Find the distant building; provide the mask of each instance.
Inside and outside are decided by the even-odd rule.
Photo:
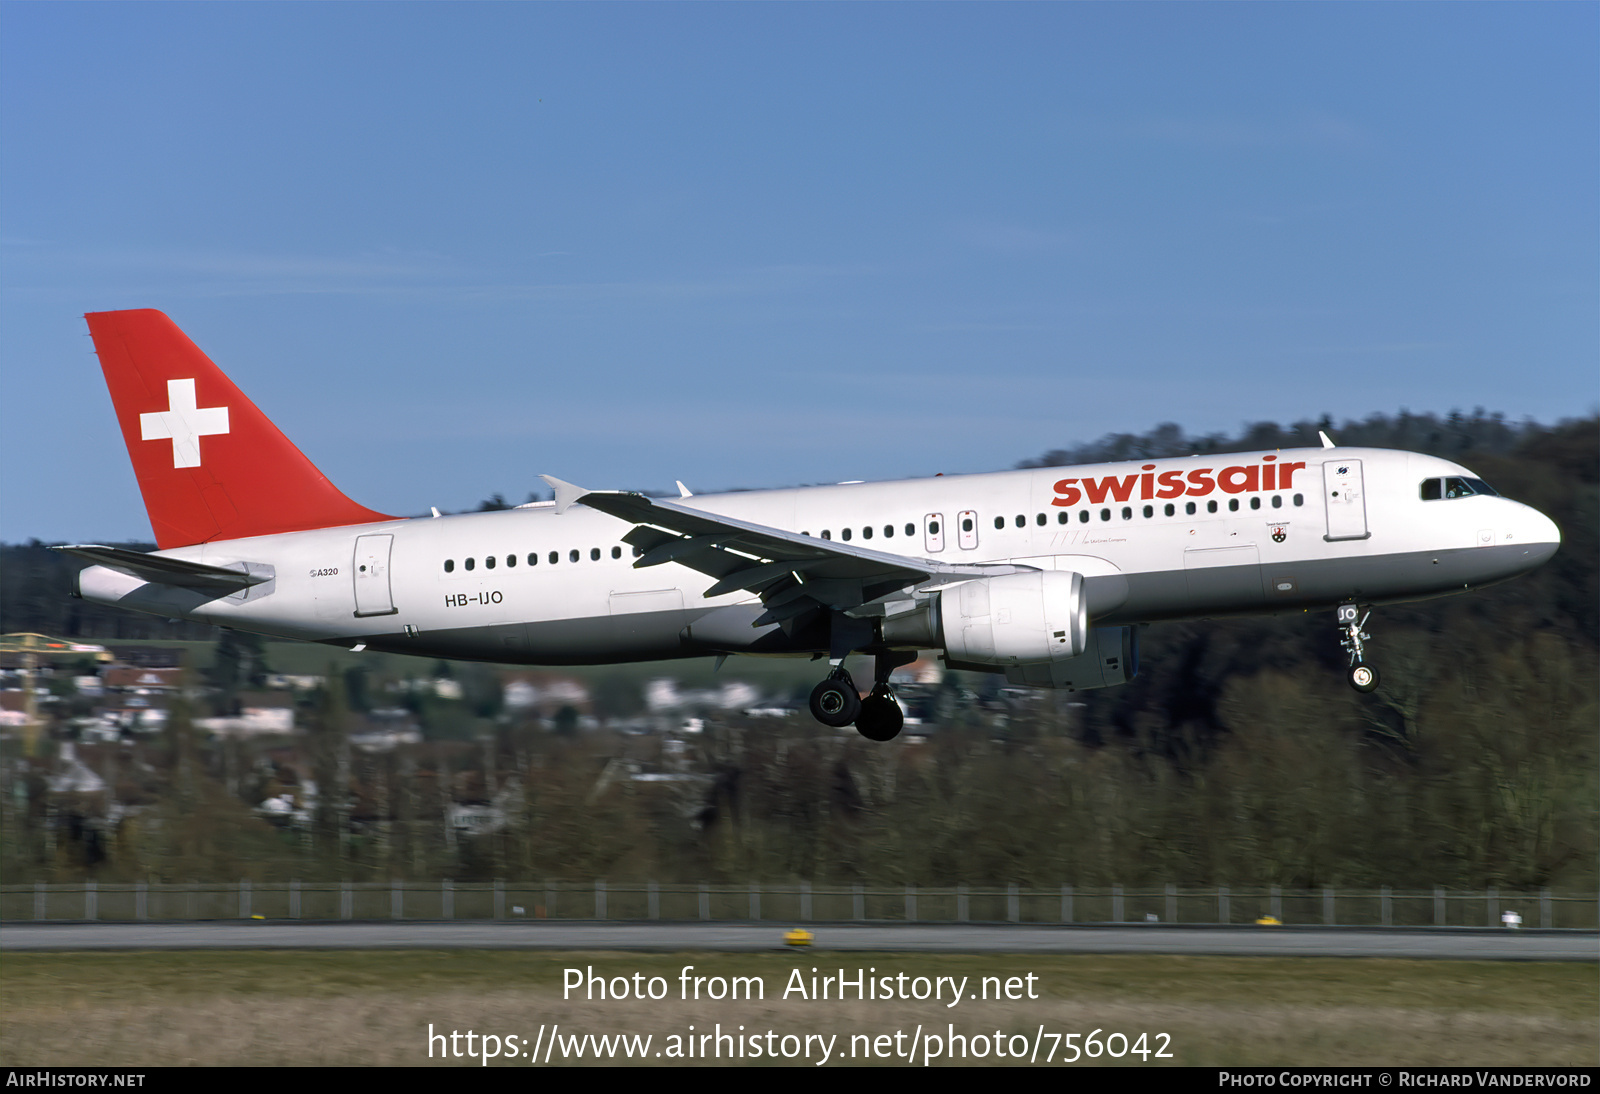
[[[116,662],[133,667],[161,669],[171,669],[182,668],[186,663],[186,650],[181,647],[172,647],[133,645],[117,645],[109,647],[109,652]]]
[[[510,710],[553,709],[563,706],[582,707],[590,702],[590,694],[586,686],[576,678],[544,673],[515,673],[504,677],[503,692],[503,703]]]
[[[325,681],[325,677],[320,675],[286,674],[268,674],[265,678],[265,684],[269,689],[282,690],[314,690],[321,687]]]
[[[113,657],[104,646],[75,642],[30,632],[19,632],[0,636],[0,668],[13,669],[30,667],[29,657],[36,663],[48,663],[48,659],[64,657],[81,658],[87,655],[98,661],[110,661]]]
[[[391,751],[398,746],[422,743],[423,736],[414,714],[403,708],[386,708],[374,710],[358,718],[349,735],[351,746],[366,752],[382,752]]]
[[[59,794],[99,794],[107,791],[107,784],[103,778],[77,758],[74,745],[70,742],[61,742],[59,755],[60,765],[56,773],[47,780],[51,792]]]
[[[656,678],[648,682],[645,691],[645,702],[650,711],[656,714],[688,708],[708,708],[726,710],[743,710],[760,705],[762,696],[754,686],[742,681],[727,681],[717,688],[680,690],[677,680],[670,678]]]
[[[159,692],[170,692],[182,686],[183,669],[177,668],[153,668],[137,666],[111,665],[103,671],[100,678],[103,688],[126,691]]]
[[[238,715],[195,719],[195,725],[221,736],[251,736],[294,733],[296,728],[293,698],[280,693],[268,692],[243,693],[239,696],[240,708]]]

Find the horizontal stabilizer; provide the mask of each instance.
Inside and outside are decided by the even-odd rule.
[[[51,548],[148,582],[218,593],[231,593],[273,580],[269,575],[250,574],[230,569],[152,554],[99,545],[69,545]]]

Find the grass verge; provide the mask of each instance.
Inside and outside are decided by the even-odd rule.
[[[950,1032],[969,1038],[954,1062],[1009,1065],[1027,1062],[995,1054],[1045,1034],[1042,1062],[1055,1034],[1119,1033],[1153,1051],[1164,1042],[1172,1057],[1147,1062],[1210,1065],[1594,1065],[1600,1058],[1600,969],[1591,964],[1119,955],[649,954],[446,951],[235,952],[7,954],[0,975],[0,1058],[12,1065],[324,1064],[335,1065],[469,1063],[466,1057],[429,1057],[428,1032],[491,1033],[520,1054],[545,1026],[560,1025],[562,1036],[634,1034],[653,1038],[639,1063],[673,1064],[695,1038],[719,1031],[746,1039],[722,1042],[723,1055],[742,1047],[744,1063],[768,1063],[768,1045],[780,1051],[779,1063],[817,1063],[829,1043],[829,1062],[903,1063],[915,1027],[937,1034],[946,1053]],[[939,1000],[845,998],[811,999],[792,991],[797,971],[809,997],[815,975],[895,977],[895,991],[920,988],[915,977],[965,979],[967,997],[951,1008],[948,981]],[[592,998],[562,991],[567,968],[648,987],[653,976],[664,1000]],[[713,1000],[714,978],[759,978],[762,998]],[[683,967],[707,979],[699,999],[683,999]],[[1134,1053],[1078,1063],[1145,1063]],[[974,998],[986,988],[1002,997],[1009,979],[1020,998]],[[802,1053],[783,1059],[784,1035]],[[1056,1064],[1070,1053],[1056,1040]]]

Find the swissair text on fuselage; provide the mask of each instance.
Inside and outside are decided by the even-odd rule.
[[[1132,500],[1136,486],[1139,500],[1172,499],[1184,496],[1205,496],[1220,488],[1225,493],[1234,494],[1293,489],[1293,473],[1306,467],[1305,462],[1291,461],[1276,463],[1277,456],[1262,457],[1260,465],[1237,465],[1225,467],[1219,473],[1208,466],[1187,471],[1171,470],[1156,474],[1156,464],[1142,464],[1141,472],[1122,476],[1068,478],[1055,482],[1053,505],[1065,507],[1077,504],[1085,499],[1094,504],[1104,503],[1108,498],[1120,502]]]

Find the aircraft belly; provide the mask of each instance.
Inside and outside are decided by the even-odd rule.
[[[1115,611],[1091,617],[1095,626],[1110,626],[1155,621],[1330,607],[1344,600],[1377,603],[1421,600],[1502,581],[1527,571],[1543,557],[1537,545],[1500,546],[1265,562],[1258,565],[1219,566],[1126,574],[1130,595]],[[1224,595],[1230,588],[1240,595],[1230,598]]]
[[[682,637],[684,628],[705,610],[700,609],[631,613],[625,616],[601,616],[523,623],[484,624],[407,634],[393,632],[363,636],[369,649],[421,656],[535,665],[588,665],[677,658],[706,652],[688,649]]]

